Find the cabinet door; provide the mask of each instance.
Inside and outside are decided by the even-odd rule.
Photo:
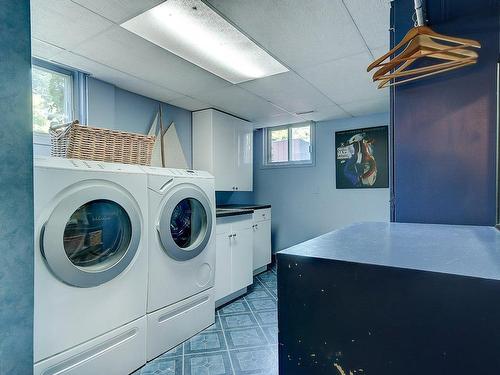
[[[254,238],[253,269],[255,270],[265,266],[271,262],[271,220],[266,220],[254,224]]]
[[[248,286],[253,283],[253,271],[252,267],[253,263],[253,232],[251,228],[248,229],[236,230],[231,239],[231,289],[233,293]]]
[[[239,121],[236,127],[237,157],[236,186],[239,191],[253,191],[253,129],[247,122]]]
[[[232,191],[236,184],[236,160],[237,156],[236,137],[236,130],[234,124],[233,117],[231,116],[214,111],[213,116],[214,164],[215,190],[222,191]]]
[[[215,301],[225,297],[231,293],[231,240],[228,233],[223,234],[218,234],[216,237],[216,258],[215,281]]]

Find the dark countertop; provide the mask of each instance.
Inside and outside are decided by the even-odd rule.
[[[286,255],[315,258],[426,271],[490,279],[500,280],[500,231],[492,227],[421,224],[390,223],[360,223],[334,231],[279,252],[278,255]]]
[[[270,204],[261,205],[257,204],[231,204],[227,205],[218,205],[217,208],[231,209],[235,208],[236,209],[249,209],[254,210],[271,208]]]
[[[252,209],[232,208],[221,208],[217,207],[216,210],[216,217],[218,218],[222,217],[235,216],[240,215],[253,214],[254,210]]]

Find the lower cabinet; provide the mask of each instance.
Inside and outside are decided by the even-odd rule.
[[[254,241],[252,216],[250,215],[242,215],[225,217],[217,219],[216,228],[216,259],[215,282],[215,297],[216,301],[226,297],[252,284],[253,280],[253,239]]]
[[[263,271],[269,263],[271,263],[271,209],[260,209],[254,211],[252,220],[254,221],[252,226],[254,234],[253,267],[253,271],[256,273]]]

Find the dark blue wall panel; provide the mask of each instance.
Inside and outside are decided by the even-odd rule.
[[[33,356],[33,229],[32,148],[31,80],[30,15],[29,0],[0,0],[0,191],[0,375],[32,374]]]
[[[427,16],[430,26],[437,32],[454,36],[476,39],[482,43],[479,61],[476,65],[397,87],[392,93],[392,111],[394,131],[394,167],[395,221],[457,224],[494,225],[496,210],[495,184],[497,81],[496,72],[499,53],[499,0],[428,0],[427,5]],[[412,26],[413,0],[398,0],[393,3],[395,34],[395,41],[399,42]]]

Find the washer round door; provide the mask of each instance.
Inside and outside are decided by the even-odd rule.
[[[138,207],[133,199],[124,191],[113,185],[104,184],[94,185],[76,189],[62,199],[53,210],[42,231],[41,249],[47,263],[53,274],[66,283],[78,287],[92,287],[102,284],[115,278],[130,264],[138,250],[141,232],[141,221]]]
[[[165,252],[172,258],[179,261],[184,261],[192,259],[202,252],[210,239],[212,228],[212,210],[208,199],[202,191],[193,187],[182,187],[170,196],[163,207],[157,228],[161,244]]]

